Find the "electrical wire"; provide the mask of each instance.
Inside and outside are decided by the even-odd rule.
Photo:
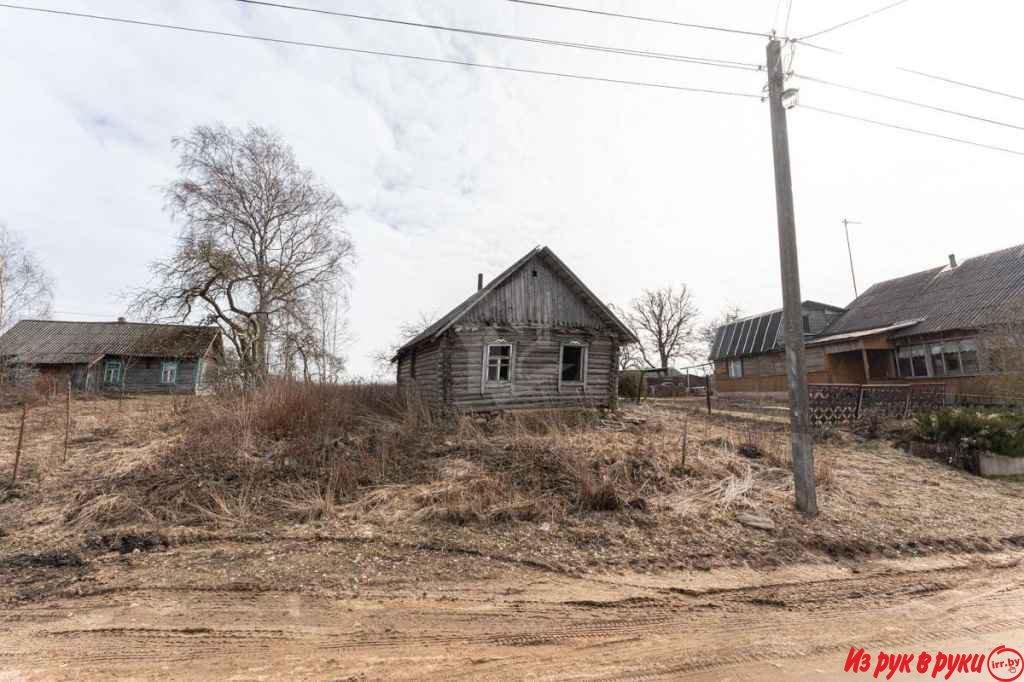
[[[980,116],[908,99],[871,90],[864,89],[799,73],[793,73],[792,75],[803,80],[870,96],[942,113],[959,116],[968,119],[1014,129],[1024,131],[1024,126],[988,118]]]
[[[1000,96],[1019,101],[1024,101],[1024,96],[1018,95],[963,81],[954,79],[941,75],[926,72],[896,65],[886,64],[848,52],[807,42],[803,39],[792,39],[792,42],[814,49],[860,61],[870,62],[887,68],[941,82]]]
[[[982,143],[962,138],[955,137],[872,119],[813,106],[801,104],[798,109],[808,110],[888,128],[946,140],[968,145],[1004,152],[1024,157],[1024,152],[999,146]]]
[[[583,74],[542,70],[482,63],[393,52],[379,51],[335,45],[206,29],[102,15],[29,7],[0,2],[0,8],[12,9],[89,19],[208,35],[343,52],[396,58],[434,63],[447,64],[503,71],[615,84],[648,87],[669,90],[747,98],[762,99],[762,95],[758,94],[709,88],[690,87],[665,83],[620,79]]]
[[[651,23],[656,23],[703,30],[715,31],[762,38],[771,38],[771,34],[727,27],[711,25],[690,23],[672,20],[625,14],[587,8],[575,7],[532,0],[507,0],[511,2],[526,5],[611,17],[627,19]]]
[[[595,44],[556,40],[516,34],[511,34],[411,21],[307,7],[261,0],[234,0],[243,4],[352,19],[452,32],[477,36],[519,41],[554,46],[648,58],[755,71],[763,70],[763,65],[749,62],[640,50]]]
[[[897,1],[876,9],[872,11],[810,34],[804,36],[799,39],[811,38],[819,36],[871,17],[906,3],[910,0],[897,0]]]

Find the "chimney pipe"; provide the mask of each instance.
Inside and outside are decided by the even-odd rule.
[[[483,273],[478,273],[477,280],[477,291],[478,291],[482,290],[483,286]]]
[[[948,259],[949,257],[949,264],[951,269],[953,269],[957,267],[957,263],[955,255],[955,254],[950,253]]]

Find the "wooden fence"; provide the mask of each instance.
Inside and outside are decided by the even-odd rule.
[[[850,423],[865,418],[877,417],[886,418],[908,418],[917,412],[934,410],[942,407],[946,403],[945,384],[912,385],[809,384],[811,422],[816,425],[834,425]]]

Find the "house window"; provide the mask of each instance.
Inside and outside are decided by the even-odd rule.
[[[972,339],[966,339],[959,342],[960,348],[960,359],[964,374],[975,374],[979,372],[978,354],[976,341]]]
[[[976,342],[972,338],[963,340],[898,348],[897,354],[897,369],[900,377],[956,376],[977,373],[979,368]]]
[[[918,377],[929,376],[925,350],[925,346],[916,346],[911,348],[911,364],[913,371],[913,376]]]
[[[946,373],[944,357],[944,350],[942,344],[935,344],[930,347],[930,357],[933,373],[936,376],[944,376]]]
[[[802,316],[803,334],[811,334],[811,329],[810,317],[807,313]]]
[[[728,365],[729,378],[742,378],[743,374],[743,363],[742,359],[737,359],[735,360],[729,360]]]
[[[160,384],[175,384],[177,379],[178,363],[175,361],[165,361],[161,363],[161,367]]]
[[[107,360],[104,367],[104,384],[120,384],[122,375],[122,364],[120,360]]]
[[[410,354],[410,374],[411,378],[416,378],[416,351],[417,350],[413,349]]]
[[[489,344],[487,348],[485,360],[486,381],[492,383],[505,383],[510,382],[511,372],[511,362],[512,348],[511,344]]]
[[[579,382],[583,381],[584,373],[585,348],[583,346],[569,345],[565,345],[561,347],[561,360],[560,369],[562,382]]]

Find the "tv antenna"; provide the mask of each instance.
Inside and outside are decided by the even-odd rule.
[[[862,223],[858,221],[843,218],[841,221],[844,226],[846,241],[848,249],[851,276],[855,294],[855,298],[859,297],[855,274],[853,259],[848,227],[852,224],[855,225],[861,225]]]

